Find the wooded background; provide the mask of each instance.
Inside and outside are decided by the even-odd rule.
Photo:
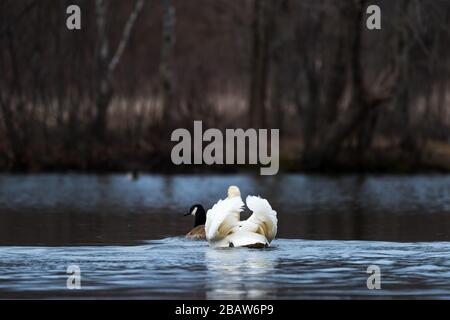
[[[283,170],[330,171],[395,171],[450,170],[450,110],[449,106],[450,44],[450,0],[345,0],[129,0],[0,0],[0,170],[7,171],[91,170],[96,171],[136,170],[175,171],[170,161],[170,133],[175,127],[191,128],[194,120],[202,120],[205,127],[228,128],[279,128],[281,135],[281,165]],[[66,8],[73,4],[79,5],[82,13],[82,30],[69,31],[66,27]],[[382,12],[382,30],[368,30],[366,8],[372,4],[380,5]]]

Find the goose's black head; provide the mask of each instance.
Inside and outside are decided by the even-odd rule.
[[[200,204],[194,204],[190,209],[188,213],[184,214],[184,216],[188,216],[191,215],[195,216],[195,222],[194,227],[201,225],[204,225],[206,222],[206,212],[202,205]]]

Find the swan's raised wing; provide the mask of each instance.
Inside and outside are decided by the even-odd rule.
[[[228,198],[224,200],[219,200],[212,208],[208,210],[207,215],[207,219],[205,225],[206,237],[208,241],[216,241],[221,239],[227,236],[238,224],[240,220],[240,213],[244,204],[240,197],[234,197],[232,198]]]
[[[254,213],[246,220],[241,223],[241,230],[244,231],[254,232],[262,235],[266,237],[270,243],[275,237],[277,232],[277,223],[278,223],[276,210],[274,211],[267,200],[256,196],[248,196],[246,200],[247,207]]]

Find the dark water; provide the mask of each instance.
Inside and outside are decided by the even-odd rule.
[[[450,176],[385,176],[361,177],[357,176],[331,177],[290,175],[267,178],[247,176],[146,176],[131,182],[124,176],[40,175],[36,176],[0,176],[0,298],[56,298],[60,297],[89,298],[228,298],[232,299],[271,298],[450,298]],[[270,201],[279,216],[279,233],[271,248],[263,250],[237,249],[218,250],[209,248],[207,243],[187,241],[182,237],[192,226],[193,220],[183,215],[193,203],[199,202],[209,207],[224,195],[229,184],[239,185],[243,194],[259,194]],[[81,268],[81,290],[68,290],[66,269],[71,264]],[[381,269],[381,290],[367,290],[367,268],[372,264]]]

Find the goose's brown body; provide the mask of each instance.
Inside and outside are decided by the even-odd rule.
[[[206,240],[206,238],[205,225],[198,225],[189,232],[186,236],[186,238],[193,240]]]

